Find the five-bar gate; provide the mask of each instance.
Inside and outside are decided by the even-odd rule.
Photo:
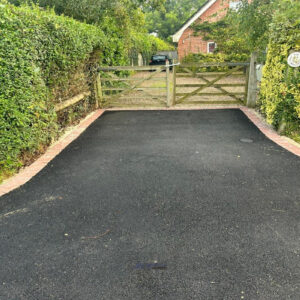
[[[99,68],[100,73],[97,84],[98,97],[100,101],[100,106],[105,107],[164,107],[199,104],[245,104],[247,99],[249,75],[249,62],[237,62],[235,63],[220,63],[190,64],[155,66],[148,66],[140,67],[126,66],[104,67]]]
[[[249,63],[213,63],[209,64],[184,64],[179,66],[177,73],[175,70],[175,81],[176,85],[175,104],[244,104],[247,98],[248,82],[248,69]]]
[[[167,107],[170,96],[170,66],[146,66],[142,67],[126,66],[119,66],[117,67],[103,67],[99,68],[101,75],[100,79],[98,81],[98,91],[100,88],[99,99],[102,107],[131,107],[138,106],[147,107],[151,106],[160,107]]]

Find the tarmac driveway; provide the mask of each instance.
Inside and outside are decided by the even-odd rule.
[[[39,299],[140,299],[299,299],[300,267],[299,219],[300,181],[300,159],[266,139],[240,110],[203,110],[199,111],[163,111],[107,112],[35,177],[21,188],[0,198],[0,300]]]

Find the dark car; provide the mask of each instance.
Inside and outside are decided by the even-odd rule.
[[[168,60],[170,65],[173,63],[172,59],[171,59],[166,55],[153,55],[151,58],[149,65],[151,66],[162,65],[166,65],[167,60]]]

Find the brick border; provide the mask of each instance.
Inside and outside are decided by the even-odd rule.
[[[56,142],[39,158],[31,165],[22,169],[19,173],[12,177],[4,181],[0,186],[0,197],[18,188],[23,185],[42,170],[50,161],[54,158],[73,141],[79,137],[91,124],[105,112],[105,110],[98,110],[90,114],[69,132],[68,132],[63,136]]]
[[[299,157],[300,157],[300,144],[299,144],[293,140],[285,136],[280,136],[271,126],[267,124],[260,114],[259,114],[253,109],[252,109],[245,107],[241,107],[240,109],[248,118],[266,137],[274,142],[278,145]]]
[[[0,186],[0,197],[18,188],[23,185],[42,170],[45,166],[74,140],[78,138],[89,126],[105,112],[105,110],[99,109],[88,116],[78,125],[55,143],[46,151],[47,152],[29,166],[23,169],[17,174],[11,178],[4,181]],[[300,145],[291,139],[284,136],[281,136],[267,124],[261,116],[254,110],[243,106],[235,105],[225,106],[227,105],[207,105],[209,106],[193,107],[158,108],[119,108],[107,109],[106,111],[125,111],[132,110],[130,111],[147,110],[151,111],[156,110],[196,110],[219,109],[240,109],[257,128],[268,138],[280,146],[299,157],[300,157]]]

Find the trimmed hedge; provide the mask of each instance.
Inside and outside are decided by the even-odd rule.
[[[229,55],[219,52],[218,53],[202,54],[204,53],[190,54],[183,59],[182,62],[183,63],[191,64],[196,63],[194,64],[200,63],[198,64],[205,63],[213,63],[234,62],[244,62],[249,61],[249,55],[247,54],[233,53]],[[228,70],[228,67],[209,67],[205,68],[201,68],[201,71],[224,71]]]
[[[229,55],[219,52],[217,53],[206,54],[200,53],[194,54],[190,54],[184,58],[182,62],[185,63],[213,63],[232,62],[242,62],[249,61],[249,55],[247,54],[233,53]]]
[[[44,10],[34,5],[17,7],[4,0],[0,0],[0,141],[0,181],[25,163],[27,157],[30,159],[43,150],[50,142],[58,137],[61,127],[66,124],[54,112],[54,104],[85,90],[89,89],[95,67],[100,64],[128,64],[128,54],[117,36],[104,34],[99,27],[82,23],[68,17],[56,15],[53,10]],[[141,50],[150,52],[161,45],[161,41],[153,41],[152,37],[144,35],[138,37],[137,51]],[[67,116],[83,116],[79,107],[67,111]]]
[[[263,70],[263,77],[261,85],[260,98],[260,107],[262,111],[266,116],[268,122],[283,133],[293,137],[300,133],[300,75],[299,68],[293,68],[288,65],[287,60],[291,51],[300,51],[300,23],[292,23],[287,20],[283,22],[274,22],[270,28],[271,33],[268,48],[267,60]]]
[[[165,51],[174,50],[175,48],[171,45],[164,41],[154,36],[141,32],[139,33],[135,32],[131,37],[132,43],[132,47],[130,51],[130,56],[133,57],[137,57],[138,54],[141,53],[143,57],[144,61],[150,62],[149,61],[152,55],[159,51]]]
[[[54,86],[61,84],[87,60],[95,50],[103,47],[106,43],[106,39],[103,33],[96,27],[81,23],[70,18],[57,16],[51,11],[43,11],[36,7],[27,7],[23,6],[18,8],[2,0],[0,0],[0,32],[1,36],[0,47],[0,117],[0,180],[4,173],[9,173],[22,165],[21,156],[26,152],[34,153],[39,150],[42,145],[47,145],[58,133],[58,126],[54,109],[54,102],[52,92]]]

